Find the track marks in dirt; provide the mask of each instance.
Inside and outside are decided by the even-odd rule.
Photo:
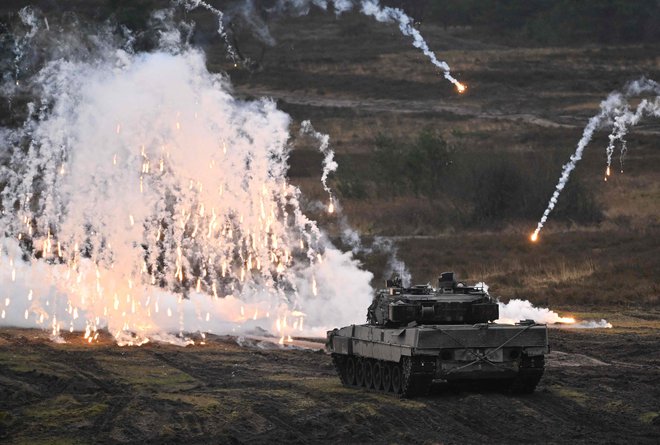
[[[0,349],[0,391],[15,396],[0,398],[0,437],[33,442],[43,437],[68,442],[78,440],[105,443],[145,442],[228,443],[512,443],[531,430],[536,441],[552,443],[583,442],[619,442],[654,443],[659,431],[657,402],[660,398],[657,369],[648,364],[653,340],[627,341],[638,334],[560,333],[552,333],[567,358],[581,362],[581,366],[549,366],[535,394],[528,396],[512,396],[497,392],[434,384],[430,396],[410,400],[344,387],[339,383],[329,357],[322,353],[294,350],[242,348],[229,338],[214,338],[205,347],[183,348],[161,345],[125,349],[110,345],[88,347],[17,341],[11,335]],[[631,367],[619,366],[610,359],[625,353],[609,351],[609,342],[629,346]],[[57,418],[60,424],[44,425]]]

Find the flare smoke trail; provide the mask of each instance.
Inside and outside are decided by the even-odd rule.
[[[398,250],[392,240],[382,237],[375,237],[369,247],[364,246],[359,235],[349,224],[345,216],[341,215],[338,222],[341,227],[341,237],[343,242],[350,246],[353,254],[369,255],[375,253],[387,255],[387,266],[383,273],[386,278],[395,275],[400,276],[405,287],[411,284],[411,275],[404,262],[398,258]],[[328,193],[330,201],[327,210],[329,214],[336,211],[339,204],[335,196],[327,183],[328,175],[337,170],[338,165],[334,158],[334,152],[330,147],[330,139],[329,135],[317,132],[312,125],[310,120],[302,121],[300,133],[312,136],[319,142],[319,150],[324,156],[322,163],[323,168],[321,180],[324,190]]]
[[[214,332],[262,326],[286,336],[296,331],[319,333],[328,327],[361,321],[363,314],[353,309],[369,305],[371,274],[360,269],[351,254],[337,250],[300,208],[300,191],[287,181],[290,116],[277,109],[271,100],[241,101],[233,98],[228,78],[207,71],[203,54],[186,43],[188,27],[171,25],[160,33],[160,46],[151,52],[137,52],[130,48],[130,39],[95,34],[83,52],[66,42],[80,40],[67,35],[48,35],[67,57],[48,60],[23,82],[35,100],[28,105],[27,118],[20,128],[2,128],[1,152],[9,158],[0,171],[4,232],[0,244],[1,320],[2,324],[51,327],[56,339],[61,329],[83,329],[91,342],[97,337],[99,328],[107,327],[120,344],[140,344],[151,338],[184,341],[163,335],[168,332]],[[158,14],[165,21],[169,14]]]
[[[229,40],[228,36],[224,28],[224,13],[216,8],[201,0],[175,0],[172,2],[176,5],[182,5],[188,12],[198,8],[202,8],[210,12],[216,16],[218,20],[218,27],[217,32],[222,39],[224,40],[227,52],[227,56],[236,64],[238,59],[236,52]]]
[[[303,134],[307,134],[315,138],[319,143],[319,150],[324,156],[322,163],[322,175],[321,180],[324,190],[329,194],[329,204],[327,209],[329,213],[333,213],[335,209],[335,198],[330,188],[327,183],[328,178],[331,173],[337,170],[338,166],[337,162],[334,159],[334,152],[330,147],[330,136],[316,131],[309,120],[302,121],[300,133]]]
[[[382,6],[378,0],[337,0],[330,2],[323,0],[279,0],[266,12],[273,14],[302,16],[309,14],[312,5],[327,11],[331,4],[333,12],[338,16],[354,9],[358,10],[363,14],[383,23],[396,23],[402,34],[413,39],[413,46],[421,50],[431,63],[443,72],[443,77],[452,83],[460,94],[465,92],[467,87],[452,76],[450,66],[444,61],[439,60],[434,52],[430,50],[427,43],[419,31],[415,28],[413,19],[406,14],[402,9]],[[275,41],[269,32],[266,24],[257,17],[253,1],[239,2],[239,6],[229,5],[230,16],[240,15],[248,23],[263,42],[272,45]],[[208,7],[200,0],[181,0],[187,3]],[[222,19],[221,12],[219,16]]]
[[[413,38],[413,45],[422,51],[431,61],[434,65],[443,71],[445,79],[449,80],[457,89],[461,93],[465,91],[466,87],[451,75],[449,66],[446,62],[438,60],[436,55],[429,48],[426,42],[419,31],[414,26],[412,19],[404,13],[401,9],[381,6],[378,1],[374,0],[361,1],[361,12],[372,17],[381,22],[393,22],[397,23],[402,34]]]
[[[616,142],[621,143],[620,156],[620,164],[622,173],[624,160],[627,150],[627,143],[625,139],[630,127],[637,125],[642,118],[647,117],[660,117],[660,85],[652,80],[644,80],[642,85],[633,83],[630,88],[633,94],[641,94],[648,91],[659,95],[652,99],[642,99],[633,113],[627,104],[614,119],[613,130],[609,137],[609,143],[606,151],[607,155],[606,180],[610,173],[611,164]]]
[[[636,125],[644,115],[660,116],[660,96],[652,100],[643,99],[634,113],[630,111],[629,99],[643,94],[660,94],[660,86],[654,81],[643,78],[627,84],[622,92],[616,91],[611,93],[600,105],[600,112],[589,120],[577,145],[577,149],[570,158],[569,162],[564,165],[558,182],[546,209],[531,236],[531,241],[536,241],[540,232],[558,201],[559,196],[564,188],[577,164],[581,160],[585,149],[591,140],[595,131],[606,125],[613,125],[613,130],[607,150],[608,165],[606,173],[608,176],[610,171],[611,155],[614,149],[615,140],[623,140],[630,126]]]

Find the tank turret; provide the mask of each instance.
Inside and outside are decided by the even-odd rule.
[[[499,315],[498,304],[482,287],[470,286],[455,280],[453,272],[445,272],[440,275],[437,288],[427,285],[418,285],[411,287],[404,287],[400,278],[396,277],[386,281],[386,288],[376,292],[372,303],[368,309],[367,320],[369,324],[392,327],[408,325],[413,322],[420,324],[466,324],[487,323],[498,319]]]

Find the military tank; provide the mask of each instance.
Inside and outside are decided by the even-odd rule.
[[[377,291],[367,313],[367,324],[346,326],[327,332],[327,345],[341,382],[346,386],[361,387],[407,397],[426,394],[433,381],[473,383],[495,387],[515,393],[532,393],[544,372],[544,354],[549,352],[547,326],[530,320],[523,320],[514,325],[493,323],[499,318],[499,306],[483,287],[467,285],[456,280],[453,272],[442,273],[436,289],[427,284],[404,288],[400,279],[387,280],[385,289]]]

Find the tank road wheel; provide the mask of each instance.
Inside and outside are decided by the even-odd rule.
[[[364,386],[364,360],[360,358],[356,360],[356,386]]]
[[[346,360],[345,369],[346,384],[352,386],[356,385],[356,359],[350,355]]]
[[[384,362],[382,365],[382,387],[384,392],[391,392],[392,374],[392,364]]]
[[[364,385],[367,389],[371,389],[373,385],[373,361],[369,359],[365,359],[367,360],[364,360]]]
[[[372,385],[374,389],[379,390],[381,390],[382,386],[382,372],[383,366],[382,362],[378,361],[377,361],[373,364],[372,379],[373,385]]]
[[[402,371],[401,367],[398,363],[391,366],[391,388],[393,393],[397,395],[401,393],[402,383]]]

